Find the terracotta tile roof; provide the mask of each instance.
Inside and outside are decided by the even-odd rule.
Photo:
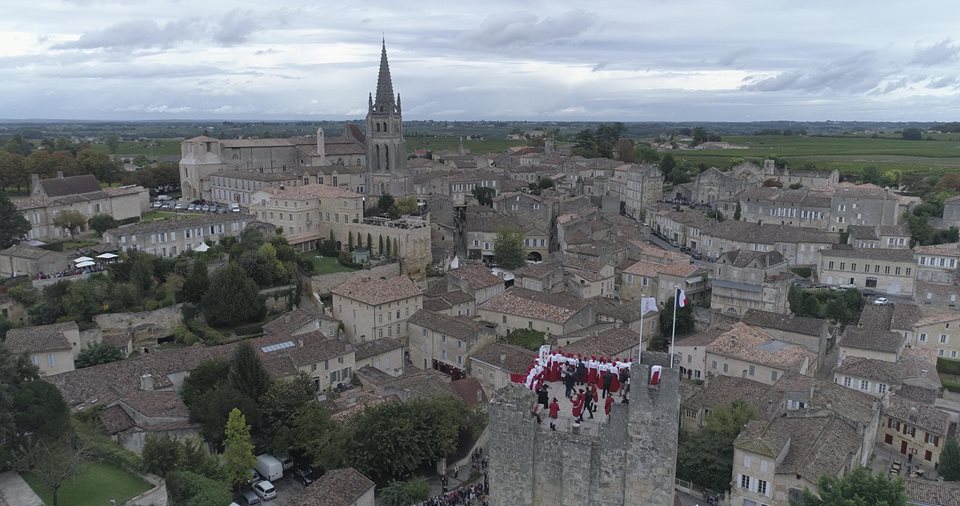
[[[650,278],[657,278],[660,273],[681,277],[688,277],[696,273],[701,268],[695,264],[691,264],[689,261],[683,262],[666,263],[666,264],[640,260],[627,267],[623,272],[639,276]]]
[[[638,321],[640,317],[639,302],[623,302],[618,304],[611,301],[610,299],[603,298],[593,304],[598,316],[604,316],[627,323]],[[658,312],[651,312],[644,315],[644,318],[656,317]]]
[[[531,263],[513,272],[516,276],[528,277],[540,279],[549,275],[555,273],[562,268],[559,264],[552,262],[543,262],[539,263]]]
[[[922,315],[914,324],[918,326],[924,326],[942,323],[952,322],[960,320],[960,312],[954,311],[945,311],[942,310],[938,311],[929,311],[931,312],[924,311]]]
[[[422,295],[422,290],[408,277],[404,275],[396,277],[375,279],[360,275],[352,278],[331,290],[333,294],[359,301],[369,305],[379,305]]]
[[[525,374],[536,356],[536,352],[508,344],[494,342],[476,351],[471,357],[471,359],[496,367],[503,369],[514,374]]]
[[[209,175],[212,177],[221,177],[247,181],[274,182],[299,181],[301,176],[295,172],[266,173],[262,173],[258,171],[248,170],[231,170],[222,170]]]
[[[960,243],[949,243],[944,244],[925,246],[916,246],[913,251],[918,254],[936,255],[950,257],[955,257],[960,256]]]
[[[11,354],[29,353],[72,349],[72,345],[64,335],[64,331],[78,330],[77,322],[67,322],[48,325],[12,329],[8,331],[5,343],[6,348]]]
[[[768,418],[774,415],[779,408],[782,400],[782,393],[772,386],[744,378],[717,375],[710,376],[705,386],[683,403],[684,407],[697,410],[704,408],[711,410],[715,407],[726,406],[737,400],[741,400],[753,406],[761,414]]]
[[[264,191],[270,194],[277,199],[300,200],[331,198],[344,198],[359,199],[364,196],[344,188],[318,184],[309,184],[298,186],[286,187],[282,189],[278,187],[267,187],[258,191]]]
[[[861,446],[862,439],[852,427],[833,415],[821,417],[797,417],[775,418],[770,421],[750,421],[735,441],[734,446],[739,449],[761,454],[776,459],[783,447],[789,444],[788,452],[776,469],[776,474],[796,474],[815,483],[822,474],[836,475],[848,465],[851,453],[855,455]]]
[[[113,435],[133,427],[136,425],[132,419],[120,405],[113,405],[101,411],[99,418],[101,423],[108,434]]]
[[[842,338],[839,343],[841,347],[860,349],[888,353],[896,353],[903,347],[905,339],[902,335],[894,331],[864,328],[848,327],[845,331]]]
[[[736,323],[730,330],[725,332],[707,347],[707,352],[736,359],[751,363],[755,363],[789,371],[799,371],[805,359],[812,364],[816,359],[816,354],[801,346],[788,343],[774,339],[769,335],[754,327],[741,323]]]
[[[417,325],[446,335],[461,340],[470,340],[476,338],[479,334],[488,328],[468,318],[457,316],[449,316],[424,310],[419,310],[408,318],[408,324]]]
[[[487,399],[479,380],[471,375],[467,377],[451,382],[450,386],[458,398],[462,399],[467,406],[471,408],[481,405],[486,405]]]
[[[125,185],[127,186],[115,187],[108,187],[101,190],[106,194],[111,197],[117,197],[125,195],[135,194],[148,191],[147,189],[141,186],[137,185]]]
[[[178,392],[173,390],[151,391],[136,390],[127,394],[121,401],[135,411],[149,418],[157,417],[172,418],[189,418],[189,413],[187,408],[181,399]]]
[[[792,372],[788,372],[781,376],[773,386],[787,398],[793,397],[797,400],[806,400],[807,410],[814,412],[829,412],[853,423],[858,423],[866,427],[870,425],[876,417],[879,406],[879,401],[869,394],[844,387],[832,381],[818,379],[813,377]]]
[[[489,268],[481,264],[471,263],[450,271],[447,274],[455,279],[469,282],[474,289],[480,289],[504,283],[501,279],[492,273]]]
[[[399,398],[392,396],[382,397],[374,391],[370,390],[357,392],[350,390],[339,398],[327,400],[323,403],[327,410],[330,414],[332,419],[340,423],[345,423],[351,418],[363,412],[366,408],[371,407],[388,402],[399,402]],[[376,369],[370,366],[364,366],[364,370]]]
[[[602,332],[594,336],[585,338],[570,344],[562,348],[563,352],[583,355],[626,358],[631,348],[640,346],[642,336],[626,328],[614,328]]]
[[[560,323],[566,322],[587,304],[568,293],[546,294],[520,288],[514,287],[493,297],[484,303],[480,309],[495,312]]]
[[[675,347],[683,346],[684,347],[692,347],[707,346],[715,341],[725,332],[730,329],[718,327],[712,327],[704,331],[696,333],[682,338],[674,342]]]
[[[834,373],[859,378],[865,378],[895,386],[907,384],[936,392],[942,386],[934,364],[925,358],[916,356],[907,356],[895,362],[857,357],[847,357],[834,369]]]
[[[65,254],[51,251],[27,245],[28,244],[17,244],[1,251],[0,252],[0,256],[8,256],[16,258],[33,259],[39,259],[49,255],[56,255],[62,257],[64,261],[68,260],[68,256]]]
[[[860,249],[855,249],[851,248],[847,245],[836,245],[832,248],[819,250],[819,253],[825,257],[832,258],[845,258],[869,260],[908,263],[914,263],[914,252],[909,249],[866,248]]]
[[[909,478],[902,478],[904,485],[905,493],[908,499],[908,504],[923,506],[960,506],[960,482],[946,482],[930,480],[922,478]]]
[[[895,394],[890,396],[888,404],[883,410],[885,415],[904,421],[930,432],[942,436],[946,436],[950,425],[950,415],[934,406],[912,401]]]
[[[319,318],[319,314],[308,306],[303,306],[294,309],[276,318],[262,327],[265,334],[288,334],[299,329],[304,326]]]
[[[742,321],[747,324],[762,328],[770,328],[800,334],[815,336],[820,336],[825,327],[830,328],[829,321],[822,319],[796,316],[792,314],[788,315],[754,309],[749,309],[743,316]]]
[[[366,493],[375,487],[375,483],[351,467],[328,471],[322,476],[306,488],[294,499],[293,504],[300,506],[351,506]]]
[[[762,252],[743,250],[734,250],[723,253],[717,263],[723,263],[732,265],[741,268],[747,267],[754,262],[759,262],[758,268],[763,269],[777,265],[784,264],[785,267],[786,261],[783,256],[779,251]]]
[[[399,340],[383,338],[363,342],[354,346],[355,352],[355,359],[359,361],[368,358],[386,353],[403,347],[403,345]]]
[[[40,186],[47,196],[51,198],[97,192],[101,191],[99,183],[96,177],[89,174],[84,175],[72,176],[59,178],[43,179],[38,182]]]
[[[441,297],[425,297],[423,301],[423,306],[421,307],[425,310],[435,312],[440,312],[452,309],[452,304],[448,302],[448,301]]]

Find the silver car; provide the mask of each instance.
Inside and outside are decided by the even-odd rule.
[[[276,498],[277,494],[274,485],[270,481],[264,480],[255,483],[253,487],[253,491],[263,500],[270,500]]]

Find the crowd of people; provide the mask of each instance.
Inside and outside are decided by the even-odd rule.
[[[689,207],[693,209],[710,209],[713,207],[710,203],[702,201],[690,201],[684,198],[677,197],[677,198],[658,199],[657,202],[660,203],[665,203],[677,205],[681,205]]]
[[[39,272],[32,278],[35,280],[61,278],[68,277],[97,272],[101,272],[105,270],[105,267],[99,264],[82,268],[76,267],[70,268],[54,273],[49,273]]]
[[[417,506],[486,506],[488,503],[489,486],[488,477],[485,468],[485,458],[475,461],[475,468],[480,461],[483,460],[484,464],[483,478],[481,482],[455,489],[451,491],[446,491],[446,485],[447,481],[446,476],[442,476],[443,492],[439,495],[418,504]]]

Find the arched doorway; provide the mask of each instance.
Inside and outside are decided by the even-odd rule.
[[[531,251],[527,256],[527,260],[530,261],[537,262],[541,262],[542,260],[542,256],[539,252],[533,251]]]

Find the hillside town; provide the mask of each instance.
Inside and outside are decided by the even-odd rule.
[[[35,504],[23,484],[43,483],[55,493],[64,480],[46,481],[44,465],[70,478],[68,462],[81,458],[132,471],[148,484],[129,504],[275,504],[340,506],[525,504],[789,506],[848,476],[900,480],[910,505],[960,505],[958,426],[960,403],[960,378],[960,241],[919,245],[904,217],[924,202],[894,186],[841,179],[838,170],[797,170],[771,159],[746,160],[727,171],[709,167],[684,184],[671,182],[659,163],[585,156],[541,130],[529,145],[481,155],[465,148],[408,157],[398,76],[395,90],[385,41],[364,122],[294,138],[217,138],[206,134],[181,141],[178,194],[137,185],[105,186],[92,174],[31,177],[29,195],[9,202],[26,225],[0,255],[3,387],[0,443],[27,442],[33,435],[74,431],[82,444],[56,448],[46,443],[29,448],[30,465],[22,468],[12,446],[0,454],[9,472],[0,481],[0,504]],[[947,232],[960,224],[960,196],[951,196],[933,225]]]

